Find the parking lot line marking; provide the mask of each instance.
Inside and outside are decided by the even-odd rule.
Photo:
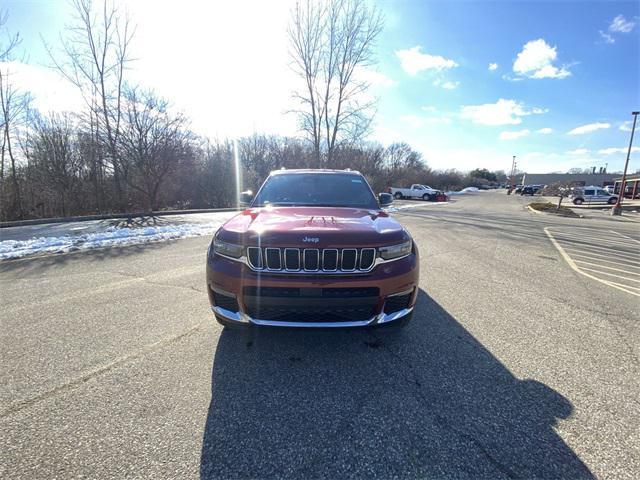
[[[640,292],[635,292],[618,284],[618,283],[602,279],[581,270],[565,251],[558,241],[554,238],[553,234],[549,231],[549,227],[545,227],[543,230],[564,259],[571,268],[578,273],[587,277],[616,289],[632,294],[632,295],[640,297]]]
[[[616,231],[612,230],[609,230],[613,233],[618,235],[635,242],[640,244],[640,241],[626,235],[624,235]]]
[[[622,246],[631,248],[635,248],[635,246],[630,246],[628,241],[623,240],[617,238],[613,240],[609,238],[603,237],[584,235],[580,233],[575,235],[570,236],[566,234],[557,235],[556,238],[561,239],[565,241],[587,241],[585,242],[593,241],[599,244],[606,244],[614,246]]]
[[[595,246],[593,245],[581,244],[577,244],[573,243],[572,245],[576,245],[576,247],[571,247],[569,248],[577,248],[577,247],[582,248],[601,250],[603,250],[607,252],[611,252],[611,248]],[[617,249],[619,250],[616,250],[615,254],[622,255],[628,255],[632,257],[639,257],[640,259],[640,254],[623,250]]]
[[[615,253],[608,250],[606,257],[609,257],[626,261],[630,261],[634,263],[638,263],[639,257],[636,261],[636,257],[630,256],[629,254],[619,253]],[[596,254],[596,252],[588,251],[589,250],[583,250],[570,246],[564,245],[564,249],[574,252],[579,252],[587,254]],[[602,252],[597,252],[598,254],[602,255]]]
[[[640,276],[640,272],[633,272],[626,270],[606,266],[599,264],[588,262],[581,260],[575,260],[576,263],[581,263],[598,267],[617,271],[634,275],[636,275]]]
[[[600,255],[589,252],[585,252],[589,254],[579,253],[573,253],[572,251],[571,255],[575,257],[582,257],[603,262],[612,263],[627,266],[637,267],[640,268],[640,262],[635,262],[631,260],[627,260],[626,262],[619,262],[614,260],[610,260],[602,257],[607,257],[604,255]],[[628,265],[632,263],[634,265]]]
[[[615,282],[611,282],[622,287],[629,288],[629,289],[638,290],[640,293],[640,287],[636,287],[623,284],[620,284]]]
[[[640,279],[635,279],[611,273],[601,271],[585,267],[581,269],[585,270],[606,275],[615,277],[634,282],[636,282],[640,283]]]
[[[593,242],[600,245],[604,245],[619,246],[628,248],[636,251],[640,251],[640,248],[635,245],[630,243],[630,241],[616,238],[617,239],[611,240],[610,238],[594,236],[589,236],[581,234],[570,235],[565,233],[560,233],[555,237],[564,241]]]

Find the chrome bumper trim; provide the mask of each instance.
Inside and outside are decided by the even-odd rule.
[[[221,316],[228,320],[244,324],[248,324],[250,322],[250,318],[245,314],[241,312],[233,312],[225,309],[218,306],[212,306],[212,311],[216,314]]]
[[[262,319],[254,319],[241,312],[233,312],[214,305],[212,308],[213,312],[225,318],[225,319],[243,324],[253,324],[263,326],[288,327],[315,328],[331,328],[360,327],[387,323],[398,319],[412,312],[413,307],[408,308],[389,314],[381,313],[369,319],[361,321],[329,322],[286,322]]]

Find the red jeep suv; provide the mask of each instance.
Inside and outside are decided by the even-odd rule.
[[[215,234],[208,251],[207,262],[207,290],[215,317],[222,325],[252,325],[298,327],[361,327],[388,324],[403,326],[410,320],[416,299],[419,273],[418,250],[409,233],[394,219],[380,208],[393,202],[389,193],[381,193],[377,199],[363,176],[356,171],[324,170],[279,170],[271,173],[253,199],[244,199],[251,206],[226,222]]]

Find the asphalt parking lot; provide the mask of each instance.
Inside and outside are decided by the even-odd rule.
[[[571,267],[576,271],[603,284],[640,297],[640,240],[629,235],[625,235],[613,230],[567,227],[546,227],[545,231],[553,243]]]
[[[134,477],[175,478],[636,478],[640,477],[640,323],[638,300],[638,223],[602,218],[575,219],[533,214],[524,207],[529,200],[499,191],[459,197],[448,205],[423,204],[394,213],[413,235],[421,251],[421,290],[414,320],[403,332],[262,330],[243,332],[222,330],[213,320],[206,297],[204,267],[208,238],[200,237],[176,241],[11,261],[1,263],[0,478]]]

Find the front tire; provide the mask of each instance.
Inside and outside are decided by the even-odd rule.
[[[425,194],[422,196],[422,200],[426,201],[430,201],[431,199],[431,195],[429,194]]]
[[[576,205],[582,205],[584,201],[584,200],[580,198],[577,198],[573,200],[573,204]]]
[[[611,205],[615,204],[617,201],[617,199],[613,197],[609,199],[607,203]]]

